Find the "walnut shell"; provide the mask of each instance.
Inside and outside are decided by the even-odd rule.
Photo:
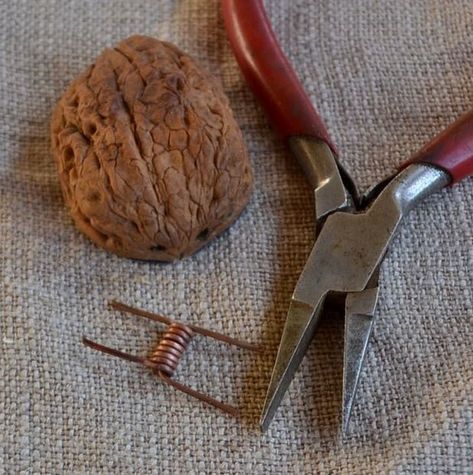
[[[114,49],[106,49],[89,68],[72,83],[55,108],[52,120],[52,145],[64,197],[76,226],[98,245],[117,254],[133,258],[169,261],[193,253],[229,226],[239,215],[248,201],[252,186],[252,171],[241,133],[221,86],[216,79],[204,71],[188,56],[173,45],[143,36],[133,36],[121,42]]]

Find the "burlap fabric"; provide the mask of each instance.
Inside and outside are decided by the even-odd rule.
[[[472,345],[473,184],[471,180],[437,194],[411,213],[394,242],[383,268],[377,322],[353,416],[351,437],[342,445],[337,436],[341,402],[342,320],[324,321],[268,433],[260,434],[257,423],[290,296],[314,238],[312,196],[296,164],[284,152],[243,81],[227,43],[217,0],[74,1],[70,0],[4,1],[0,2],[1,259],[0,473],[472,473]],[[53,105],[68,84],[104,48],[136,32],[175,42],[221,78],[243,132],[255,169],[256,189],[246,212],[228,232],[196,256],[171,265],[129,261],[101,251],[76,231],[64,208],[49,145],[49,121]],[[428,139],[470,107],[473,99],[473,4],[470,0],[374,1],[267,0],[267,8],[280,41],[325,120],[342,153],[343,161],[363,189],[380,180]],[[265,344],[267,352],[259,357],[198,337],[175,377],[243,408],[243,420],[232,419],[163,385],[144,369],[95,353],[79,343],[83,334],[134,353],[145,353],[162,327],[109,311],[105,303],[110,297]]]

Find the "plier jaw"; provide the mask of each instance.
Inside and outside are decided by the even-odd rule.
[[[376,307],[378,298],[378,285],[359,292],[351,292],[343,295],[345,324],[344,335],[343,392],[342,425],[343,435],[348,433],[349,422],[368,345],[374,324]],[[310,342],[321,314],[332,310],[326,306],[313,312],[311,307],[291,299],[288,315],[272,375],[260,421],[260,426],[263,431],[267,430],[286,392]],[[304,325],[303,335],[300,335],[300,329]],[[294,344],[298,333],[301,338]],[[296,350],[291,354],[290,350],[291,346]]]
[[[384,181],[363,199],[358,199],[355,186],[338,161],[337,152],[321,119],[280,47],[270,25],[262,0],[222,0],[224,22],[231,45],[244,76],[266,112],[274,128],[301,165],[315,194],[315,209],[318,237],[294,291],[262,414],[261,427],[267,428],[302,359],[311,340],[319,320],[330,304],[331,296],[336,295],[345,297],[345,324],[343,420],[343,430],[347,429],[362,366],[373,324],[378,293],[379,268],[394,234],[403,217],[422,199],[438,190],[473,174],[473,111],[466,114],[427,145],[407,163],[401,166],[401,171],[389,180]]]

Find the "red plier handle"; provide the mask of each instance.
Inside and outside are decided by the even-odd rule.
[[[251,89],[263,107],[275,130],[284,141],[293,135],[314,137],[326,143],[335,153],[335,148],[321,119],[288,60],[281,49],[273,32],[268,18],[261,0],[223,0],[222,4],[226,31],[238,63]]]
[[[309,136],[326,143],[336,155],[336,150],[321,119],[278,43],[266,14],[262,0],[222,0],[224,21],[230,43],[240,67],[250,87],[262,105],[274,128],[284,141],[293,136]],[[453,183],[473,174],[473,111],[470,111],[427,145],[409,161],[429,163],[442,169],[449,173]]]

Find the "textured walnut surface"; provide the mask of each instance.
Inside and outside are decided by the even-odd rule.
[[[105,50],[90,67],[73,82],[59,102],[53,114],[52,127],[52,143],[65,201],[78,228],[100,246],[120,255],[142,259],[171,260],[193,253],[226,228],[236,219],[248,201],[251,190],[252,172],[241,134],[220,84],[174,45],[143,36],[133,36],[123,41],[114,48]]]

